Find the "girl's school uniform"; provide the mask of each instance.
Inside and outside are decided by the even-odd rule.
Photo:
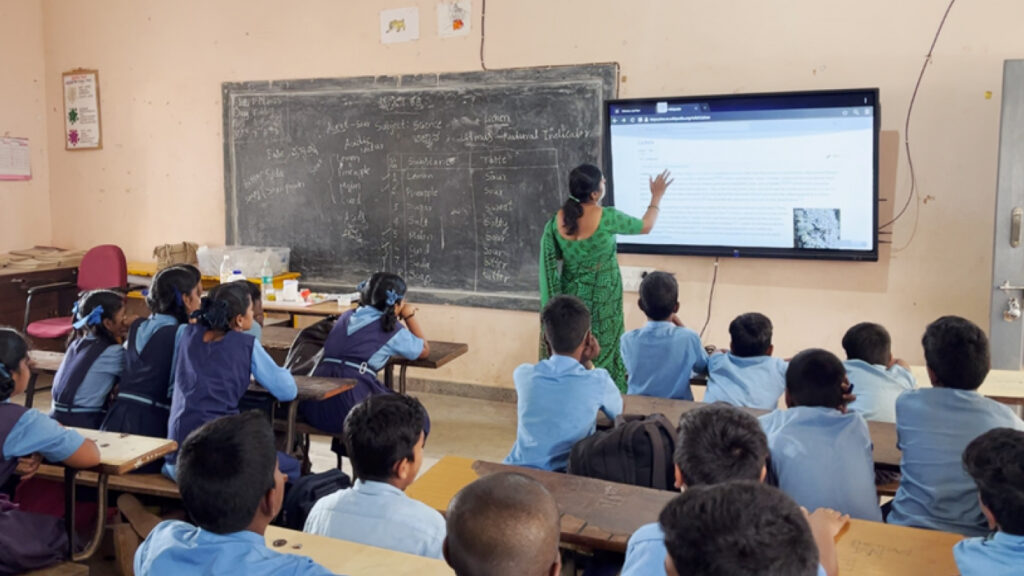
[[[89,334],[71,343],[54,378],[53,397],[50,416],[66,426],[99,429],[104,419],[109,394],[123,372],[125,361],[124,348],[104,338]]]

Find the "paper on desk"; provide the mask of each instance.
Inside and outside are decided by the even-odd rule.
[[[25,138],[11,138],[5,137],[0,139],[0,180],[31,180],[31,175],[29,140]]]

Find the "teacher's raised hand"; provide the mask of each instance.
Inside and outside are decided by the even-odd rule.
[[[674,180],[671,178],[671,174],[667,169],[655,177],[649,177],[649,183],[651,195],[651,202],[646,211],[642,219],[643,223],[642,234],[648,234],[653,228],[660,210],[659,206],[662,198],[667,190]]]

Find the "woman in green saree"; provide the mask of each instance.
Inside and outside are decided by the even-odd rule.
[[[662,197],[672,181],[669,172],[665,171],[650,180],[651,202],[641,220],[600,204],[605,192],[605,180],[599,167],[584,163],[574,169],[569,176],[570,195],[561,209],[546,225],[541,243],[540,282],[541,308],[555,295],[569,294],[579,297],[590,308],[592,328],[601,350],[593,365],[606,369],[621,390],[626,391],[626,374],[619,350],[619,341],[624,331],[622,282],[616,255],[616,235],[648,234],[654,226]],[[542,335],[541,340],[541,358],[548,356]]]

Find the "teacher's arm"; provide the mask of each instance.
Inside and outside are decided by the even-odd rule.
[[[651,202],[642,218],[643,226],[641,230],[641,234],[646,234],[650,233],[654,226],[660,211],[660,203],[669,185],[674,181],[669,171],[665,170],[655,178],[649,178],[651,197]]]

